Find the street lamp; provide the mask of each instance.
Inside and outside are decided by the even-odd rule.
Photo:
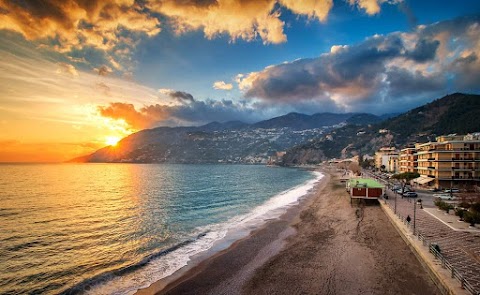
[[[394,191],[395,195],[394,204],[394,212],[396,215],[397,211],[397,191]]]
[[[416,203],[418,202],[414,201],[413,204],[414,202],[414,207],[413,222],[413,233],[415,236],[416,224]]]
[[[416,207],[417,201],[420,205],[420,209],[423,209],[422,202],[422,200],[420,199],[416,201],[415,200],[414,205],[413,226],[413,233],[415,236],[416,228]]]

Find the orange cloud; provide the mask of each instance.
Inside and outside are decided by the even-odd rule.
[[[278,13],[272,11],[276,2],[271,0],[235,1],[221,0],[213,2],[208,5],[196,5],[191,2],[185,2],[170,0],[165,1],[151,1],[148,6],[153,10],[163,14],[171,18],[176,32],[180,34],[189,31],[202,29],[206,37],[211,39],[221,34],[229,34],[232,40],[241,39],[249,41],[253,40],[259,35],[267,43],[281,43],[286,41],[286,36],[283,31],[284,24],[279,18]]]
[[[311,18],[316,18],[321,21],[325,21],[327,17],[329,12],[333,6],[333,0],[318,1],[316,0],[305,0],[301,1],[295,0],[281,0],[280,3],[289,9],[296,14],[305,15]]]
[[[78,73],[76,69],[73,65],[65,63],[62,62],[57,64],[58,67],[56,73],[59,74],[66,74],[72,77],[77,77],[78,75]]]
[[[359,8],[364,9],[367,14],[372,15],[376,14],[380,12],[380,7],[381,3],[388,1],[386,0],[348,0],[349,4],[352,5],[357,5]]]
[[[119,120],[124,120],[128,125],[137,130],[143,129],[151,127],[156,123],[164,120],[169,117],[168,107],[163,106],[159,105],[151,105],[143,107],[137,111],[133,104],[117,102],[111,103],[107,106],[99,106],[98,109],[99,113],[101,116]]]
[[[141,7],[132,0],[95,0],[91,1],[79,0],[18,1],[6,0],[0,2],[0,29],[5,29],[21,33],[27,40],[53,40],[58,44],[54,47],[57,51],[66,52],[75,49],[81,49],[85,46],[90,46],[104,50],[111,50],[116,46],[121,32],[126,31],[137,33],[142,33],[148,36],[153,36],[160,32],[158,19],[143,12]]]
[[[260,39],[266,44],[278,44],[288,41],[284,31],[285,23],[281,18],[281,9],[286,9],[299,16],[325,21],[333,6],[333,0],[163,0],[58,0],[28,1],[2,0],[0,4],[0,30],[4,29],[20,33],[28,40],[39,42],[59,52],[66,53],[92,47],[108,53],[105,58],[113,69],[126,72],[130,69],[121,62],[129,63],[129,56],[142,37],[152,37],[161,32],[159,14],[171,25],[173,30],[179,34],[200,29],[209,40],[223,34],[229,36],[231,41],[241,39],[247,41]],[[397,3],[402,0],[344,0],[366,11],[370,15],[379,13],[382,2]]]
[[[219,90],[231,90],[233,87],[234,86],[230,83],[226,83],[223,81],[217,81],[213,83],[213,88]]]
[[[228,34],[233,42],[238,39],[250,41],[258,37],[262,39],[264,43],[271,43],[276,44],[285,42],[288,39],[284,33],[284,27],[285,23],[281,20],[279,11],[274,8],[278,4],[290,10],[295,14],[307,16],[311,18],[317,18],[322,21],[325,20],[330,10],[333,5],[332,0],[311,0],[305,1],[283,0],[278,1],[274,0],[250,0],[236,1],[228,0],[206,1],[181,1],[169,0],[159,1],[151,0],[148,5],[150,9],[170,17],[178,34],[188,31],[201,29],[207,38],[211,39],[222,34]]]

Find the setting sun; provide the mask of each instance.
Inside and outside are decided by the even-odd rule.
[[[114,136],[107,136],[105,139],[105,143],[110,146],[114,146],[118,144],[117,143],[122,139],[120,137]]]

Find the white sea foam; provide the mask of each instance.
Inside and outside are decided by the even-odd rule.
[[[315,176],[315,178],[293,188],[283,192],[271,198],[248,213],[243,215],[234,217],[224,223],[214,225],[207,228],[197,228],[198,233],[207,232],[196,240],[160,257],[152,259],[146,265],[135,271],[119,276],[115,276],[105,282],[99,283],[91,287],[86,293],[89,294],[134,294],[137,290],[148,287],[153,283],[172,274],[188,264],[192,257],[210,249],[217,243],[226,237],[229,232],[241,230],[246,235],[253,229],[272,219],[280,217],[289,207],[298,204],[299,200],[309,192],[319,180],[323,178],[323,174],[319,172],[312,172]]]

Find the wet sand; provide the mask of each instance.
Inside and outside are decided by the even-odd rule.
[[[316,187],[314,192],[299,206],[291,210],[280,219],[269,223],[249,236],[235,243],[227,249],[200,263],[166,286],[159,283],[141,293],[172,294],[416,294],[441,294],[427,273],[393,227],[378,205],[351,205],[348,195],[335,172],[327,174]]]

